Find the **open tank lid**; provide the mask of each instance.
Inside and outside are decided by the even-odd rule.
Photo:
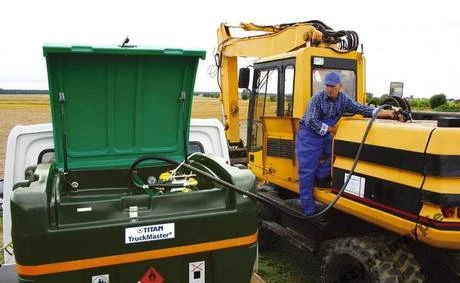
[[[178,160],[183,160],[185,155],[184,134],[188,145],[192,98],[198,61],[205,58],[205,51],[197,50],[165,49],[155,49],[135,47],[126,48],[116,47],[65,46],[45,45],[43,49],[47,64],[48,78],[54,137],[56,164],[58,168],[71,169],[98,169],[127,168],[133,160],[142,155],[151,154],[166,156]],[[66,158],[67,168],[63,167]]]

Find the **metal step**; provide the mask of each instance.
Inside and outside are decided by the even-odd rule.
[[[300,249],[311,252],[315,252],[318,245],[318,243],[300,234],[293,230],[288,227],[284,227],[277,223],[272,221],[263,221],[262,226],[267,229],[268,229],[277,234],[284,239],[288,240],[291,244]]]

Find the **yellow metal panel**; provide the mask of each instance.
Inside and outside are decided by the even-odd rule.
[[[279,138],[284,139],[293,140],[295,136],[294,133],[298,127],[298,119],[291,118],[287,117],[263,117],[264,122],[266,127],[265,130],[267,132],[267,136],[273,138]]]
[[[266,164],[265,168],[266,174],[271,175],[279,179],[287,181],[296,181],[298,178],[297,173],[294,169],[292,160],[290,159],[279,157],[267,156],[265,163]]]
[[[460,189],[460,178],[457,177],[453,178],[441,177],[427,176],[423,187],[423,190],[440,193],[445,194],[460,194],[459,187]]]
[[[421,241],[435,247],[441,248],[454,249],[460,249],[460,231],[441,230],[432,227],[419,224],[417,227],[417,238]],[[439,207],[434,205],[428,204],[424,204],[421,209],[420,216],[430,219],[434,222],[460,222],[460,219],[456,215],[451,218],[444,218],[441,211]]]
[[[298,127],[298,119],[287,117],[263,117],[262,120],[264,127],[264,150],[265,154],[264,167],[266,173],[278,179],[289,181],[293,181],[297,179],[297,171],[295,168],[296,161],[295,150],[295,137]],[[268,139],[282,140],[284,141],[291,142],[293,147],[291,158],[267,155],[267,143]]]
[[[302,55],[304,53],[305,53],[306,48],[301,48],[301,49],[294,51],[281,54],[279,54],[267,57],[264,57],[256,60],[255,63],[260,63],[276,61],[285,59],[294,58],[295,58]]]
[[[221,47],[225,56],[236,57],[234,56],[247,57],[265,57],[285,53],[306,44],[305,39],[310,37],[316,30],[313,26],[302,26],[290,27],[285,29],[280,32],[273,34],[266,34],[260,37],[232,38],[231,37],[224,41],[220,40],[223,46]]]
[[[224,108],[224,112],[226,135],[230,143],[237,143],[240,141],[239,130],[239,108],[238,101],[239,103],[238,89],[238,85],[234,82],[238,82],[237,65],[237,57],[223,57],[221,64],[221,71],[220,76],[221,82],[221,92],[220,99],[222,103]]]
[[[263,170],[262,149],[259,150],[254,152],[249,152],[248,164],[248,168],[258,177],[261,178],[262,175],[263,177]]]
[[[430,228],[424,233],[421,231],[422,227],[418,226],[417,229],[417,239],[431,246],[439,248],[454,249],[460,249],[460,231],[449,231],[441,230]]]
[[[433,133],[431,138],[430,143],[427,149],[427,153],[442,155],[460,155],[460,128],[437,128]]]
[[[297,56],[296,60],[294,84],[293,103],[293,117],[302,118],[304,114],[306,107],[307,103],[311,96],[311,75],[310,54],[305,50]]]
[[[430,133],[434,127],[430,124],[422,123],[403,123],[398,121],[390,120],[377,119],[372,126],[372,127],[366,140],[366,144],[390,148],[412,151],[422,153],[425,151],[426,146]],[[341,120],[335,139],[340,140],[360,143],[364,134],[366,128],[369,122],[369,119],[355,119],[345,118]]]
[[[297,193],[299,192],[298,181],[288,181],[281,179],[277,178],[277,177],[266,174],[265,175],[260,177],[262,179],[260,180],[266,181],[272,184],[274,184],[292,192]]]

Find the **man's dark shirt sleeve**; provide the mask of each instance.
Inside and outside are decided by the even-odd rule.
[[[325,135],[327,132],[328,126],[320,121],[321,109],[321,105],[320,96],[318,95],[314,95],[311,99],[308,106],[307,112],[304,119],[305,124],[312,129],[317,133],[320,135]]]
[[[346,94],[345,111],[346,113],[359,114],[360,114],[366,117],[371,117],[375,109],[368,106],[367,106],[360,104],[347,95]]]

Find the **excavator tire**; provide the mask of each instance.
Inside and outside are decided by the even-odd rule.
[[[425,282],[423,274],[420,271],[420,267],[412,255],[407,249],[403,247],[394,251],[385,245],[389,242],[379,242],[377,238],[370,236],[364,236],[362,237],[351,237],[332,240],[325,242],[323,246],[320,282],[325,283],[365,282],[380,283],[400,283]]]
[[[425,282],[425,276],[421,271],[421,267],[417,260],[415,259],[414,254],[410,251],[405,243],[408,238],[386,236],[384,235],[371,234],[366,236],[370,241],[374,241],[375,244],[380,245],[380,250],[388,254],[392,262],[394,262],[396,267],[401,274],[403,282],[414,283],[420,283]]]

